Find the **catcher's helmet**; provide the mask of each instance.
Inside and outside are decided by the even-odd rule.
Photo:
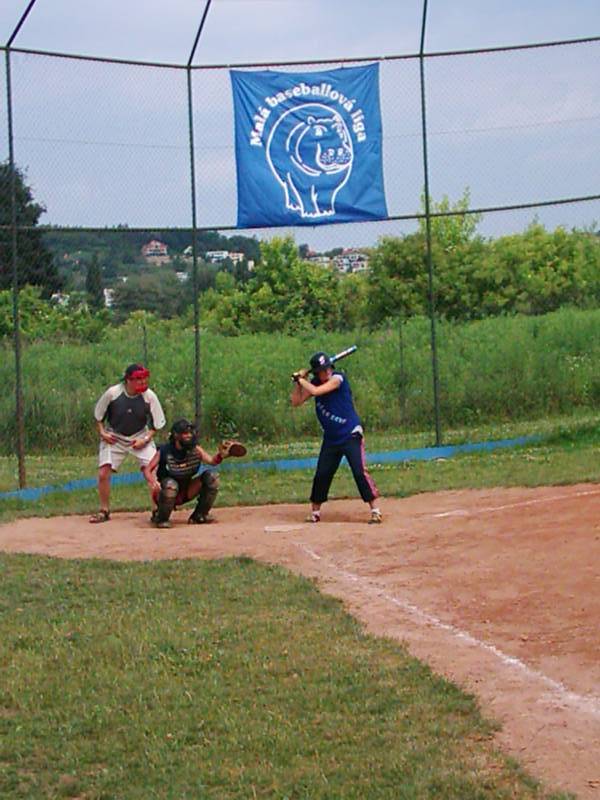
[[[324,352],[321,351],[314,354],[310,359],[310,365],[312,373],[314,374],[319,371],[331,367],[333,363],[328,355]]]
[[[169,438],[171,442],[178,441],[181,446],[184,450],[192,450],[197,444],[197,432],[195,426],[191,422],[184,418],[182,418],[173,423],[170,433]],[[183,434],[188,432],[192,432],[192,436],[191,440],[185,441],[180,438],[182,433]]]

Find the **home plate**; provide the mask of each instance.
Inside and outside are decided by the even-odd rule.
[[[265,526],[264,531],[267,533],[283,533],[303,530],[305,526],[301,524],[281,524],[279,525],[273,525]]]

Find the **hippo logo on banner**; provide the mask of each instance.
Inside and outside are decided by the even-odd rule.
[[[231,71],[234,103],[239,227],[283,226],[381,219],[387,217],[382,170],[378,64],[367,66],[309,73],[253,72]]]

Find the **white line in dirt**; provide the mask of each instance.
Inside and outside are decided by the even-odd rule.
[[[312,558],[315,560],[322,560],[322,557],[313,550],[308,546],[301,543],[294,543]]]
[[[502,664],[521,673],[531,680],[539,682],[562,702],[593,716],[600,717],[600,697],[593,695],[581,695],[570,690],[563,684],[528,666],[518,658],[506,654],[494,645],[488,644],[423,610],[414,604],[390,594],[369,580],[339,567],[331,559],[324,558],[304,543],[296,542],[296,546],[313,559],[323,561],[328,567],[335,577],[341,577],[348,581],[359,585],[362,590],[383,599],[400,608],[421,623],[446,632],[467,645],[481,649],[495,656]]]
[[[293,532],[302,530],[306,527],[300,524],[280,524],[276,525],[271,525],[265,526],[264,531],[267,533],[280,533]]]
[[[573,493],[551,496],[490,507],[485,507],[471,510],[463,509],[458,509],[442,512],[427,514],[422,515],[437,518],[441,518],[455,516],[474,516],[484,513],[492,513],[503,510],[533,505],[550,503],[568,499],[600,494],[600,489],[596,489]]]

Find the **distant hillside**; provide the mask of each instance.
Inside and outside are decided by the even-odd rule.
[[[154,238],[166,244],[173,256],[180,255],[191,243],[191,232],[177,230],[162,232],[151,231],[145,232],[133,232],[124,227],[91,232],[74,229],[46,229],[43,234],[45,244],[57,258],[60,264],[66,254],[80,253],[84,259],[96,254],[109,261],[116,260],[122,263],[133,263],[141,258],[140,252],[143,245]],[[244,253],[247,260],[260,261],[259,243],[257,239],[240,235],[224,236],[214,231],[197,233],[197,245],[199,257],[209,250],[226,250]]]

